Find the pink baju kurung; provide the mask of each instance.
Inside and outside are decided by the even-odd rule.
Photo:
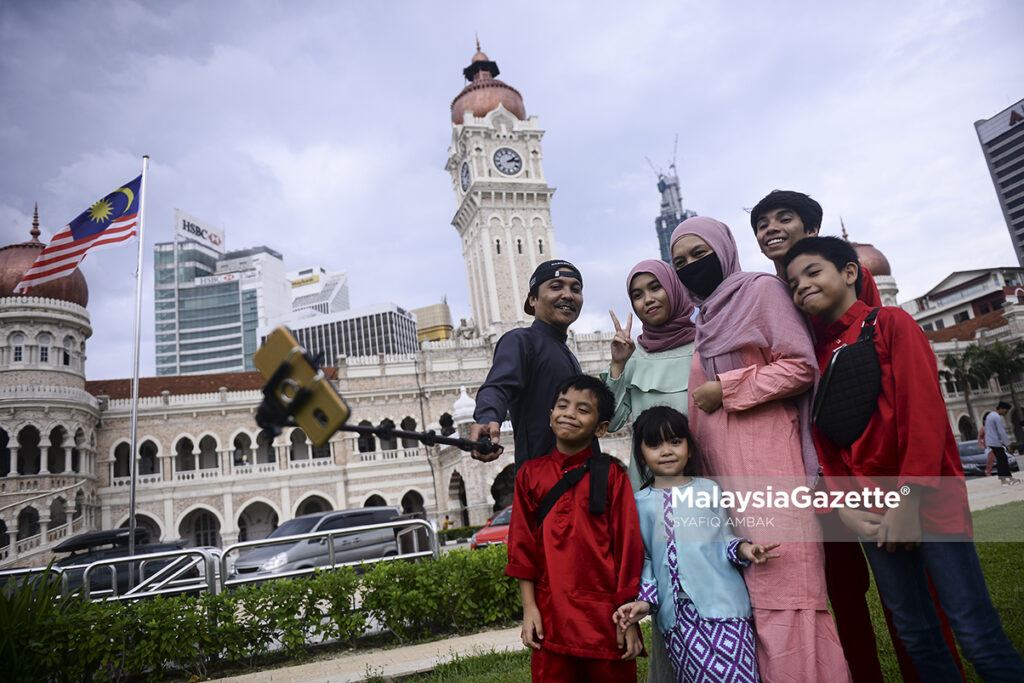
[[[757,543],[781,542],[779,559],[749,567],[744,573],[754,614],[760,675],[764,681],[849,681],[849,673],[827,603],[820,529],[813,510],[772,508],[733,512],[734,533]],[[728,480],[732,477],[748,478],[756,490],[771,482],[788,490],[807,481],[802,455],[798,407],[789,399],[808,391],[818,370],[801,359],[787,358],[766,349],[747,347],[739,350],[746,366],[720,373],[716,379],[722,383],[723,406],[709,415],[693,405],[693,392],[707,381],[699,355],[695,356],[689,380],[690,425],[700,450],[704,474],[723,483],[723,489],[743,489],[744,480]]]

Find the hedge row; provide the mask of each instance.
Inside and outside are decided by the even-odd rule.
[[[516,582],[503,574],[507,555],[503,545],[481,550],[454,549],[436,561],[391,561],[372,564],[361,577],[350,567],[316,573],[310,577],[272,581],[211,596],[158,598],[131,603],[86,601],[77,597],[57,598],[57,586],[43,577],[5,587],[0,596],[0,660],[5,663],[4,679],[12,681],[119,680],[173,671],[202,679],[215,661],[252,664],[278,643],[288,657],[303,659],[311,644],[325,640],[353,641],[366,632],[371,618],[401,641],[430,635],[478,630],[486,625],[513,620],[522,612]]]

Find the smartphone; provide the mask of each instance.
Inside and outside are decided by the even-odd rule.
[[[293,414],[295,421],[315,446],[322,446],[349,419],[350,409],[320,368],[315,370],[305,350],[297,341],[289,329],[280,325],[268,336],[266,341],[253,355],[254,364],[266,380],[270,379],[283,364],[288,366],[284,376],[273,390],[274,395],[285,406],[289,406],[299,391],[305,387],[313,393]]]

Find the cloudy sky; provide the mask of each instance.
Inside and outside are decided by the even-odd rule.
[[[449,103],[465,84],[461,73],[475,51],[474,35],[544,128],[545,173],[556,190],[552,209],[559,255],[578,263],[586,276],[586,303],[577,331],[611,329],[606,309],[628,310],[623,277],[637,260],[658,255],[653,221],[660,207],[655,175],[644,157],[665,170],[679,135],[677,164],[686,206],[734,227],[746,269],[769,270],[755,243],[744,210],[773,188],[801,189],[825,205],[824,234],[838,234],[841,215],[853,240],[877,245],[891,261],[902,301],[922,294],[953,270],[1016,263],[973,125],[1024,97],[1024,5],[1014,0],[873,2],[573,2],[177,2],[0,0],[0,244],[26,240],[35,201],[46,238],[95,201],[139,173],[143,153],[151,157],[146,225],[142,373],[154,373],[152,243],[170,240],[174,207],[224,229],[229,249],[265,244],[283,253],[290,270],[314,263],[349,271],[352,306],[391,301],[412,308],[448,299],[455,320],[470,314],[460,242],[450,222],[457,205],[445,165],[451,134]],[[90,379],[130,376],[134,247],[93,253],[84,261],[93,327],[87,370]]]

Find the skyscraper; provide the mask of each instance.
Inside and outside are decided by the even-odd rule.
[[[989,169],[1019,264],[1024,266],[1024,100],[1021,100],[988,119],[976,121],[974,125]]]
[[[658,189],[662,196],[660,208],[660,214],[656,219],[656,231],[658,236],[661,258],[667,263],[671,263],[670,244],[671,234],[681,221],[696,216],[695,212],[683,208],[678,176],[677,176],[674,162],[669,168],[671,175],[658,172]]]
[[[291,297],[282,256],[271,248],[259,247],[230,252],[223,252],[224,238],[221,232],[182,212],[175,210],[175,242],[155,244],[155,303],[156,375],[171,375],[254,370],[251,357],[257,346],[257,328],[271,317],[283,315],[291,309]]]

